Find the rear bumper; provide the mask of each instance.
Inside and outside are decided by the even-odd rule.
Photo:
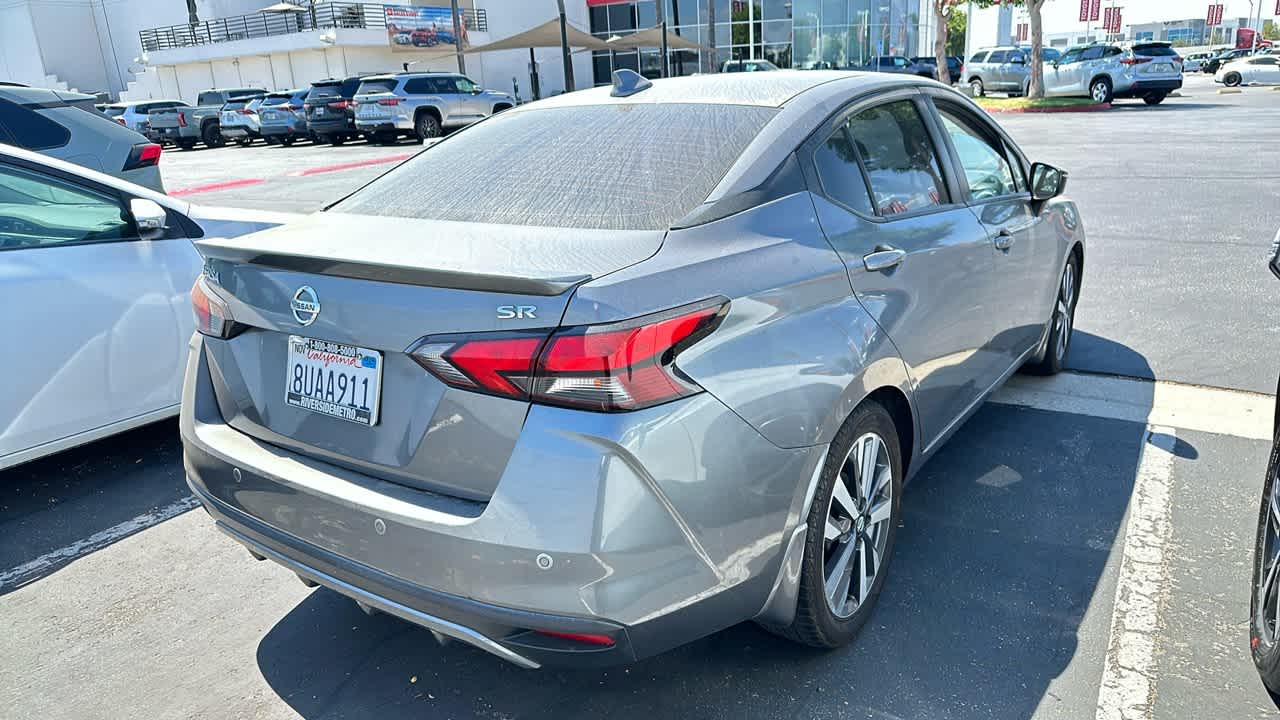
[[[238,126],[229,126],[222,125],[219,129],[221,135],[225,138],[240,138],[250,136],[255,137],[259,135],[257,131],[246,127]]]
[[[412,121],[408,120],[394,120],[390,119],[386,120],[367,121],[356,119],[356,128],[361,132],[411,132],[413,129]]]
[[[265,125],[261,127],[260,134],[264,137],[304,137],[309,134],[307,124],[303,123],[293,123],[295,124]]]
[[[356,126],[353,120],[347,119],[318,119],[312,120],[308,119],[308,126],[311,131],[318,134],[353,133],[357,130]]]
[[[1117,88],[1114,92],[1114,96],[1118,98],[1126,98],[1141,97],[1152,92],[1171,92],[1182,88],[1184,80],[1180,77],[1175,79],[1159,80],[1137,80],[1131,86],[1124,88]]]
[[[187,481],[222,529],[254,552],[367,605],[468,643],[522,666],[611,664],[644,658],[759,615],[779,578],[784,543],[800,520],[807,484],[822,457],[822,446],[783,451],[706,393],[638,413],[603,416],[533,405],[497,488],[487,502],[468,501],[392,483],[261,442],[225,424],[219,409],[203,337],[194,337],[184,388],[181,423]],[[604,647],[538,634],[535,630],[608,636],[614,644]]]

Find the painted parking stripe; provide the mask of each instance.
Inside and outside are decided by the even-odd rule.
[[[991,398],[991,402],[1051,411],[1122,420],[1258,440],[1272,440],[1272,420],[1275,408],[1275,398],[1265,394],[1169,382],[1076,373],[1063,373],[1049,378],[1015,376]]]
[[[1111,625],[1095,716],[1096,720],[1146,720],[1152,716],[1156,681],[1155,648],[1161,615],[1168,595],[1168,570],[1165,563],[1165,548],[1170,535],[1171,495],[1171,478],[1176,437],[1173,429],[1155,426],[1146,431],[1129,507],[1115,595]]]
[[[401,162],[411,157],[416,153],[407,153],[389,156],[380,157],[329,165],[307,168],[286,174],[287,177],[299,177],[340,171],[388,163]]]
[[[0,573],[0,589],[10,589],[17,587],[46,570],[96,551],[130,535],[177,516],[198,506],[200,502],[193,496],[188,496],[155,510],[142,514],[10,569]]]
[[[183,196],[229,189],[254,185],[264,183],[265,179],[238,179],[190,187],[169,191],[167,194],[171,196]]]

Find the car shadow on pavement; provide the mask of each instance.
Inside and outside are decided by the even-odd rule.
[[[746,623],[632,665],[601,670],[522,670],[463,644],[438,646],[428,632],[386,616],[365,617],[351,601],[323,588],[312,593],[263,636],[256,653],[260,672],[279,697],[304,718],[485,717],[508,718],[737,718],[741,717],[1030,718],[1039,709],[1057,717],[1093,716],[1106,645],[1114,587],[1102,581],[1107,560],[1121,532],[1145,435],[1143,424],[987,403],[918,474],[905,492],[895,555],[879,606],[852,647],[826,652],[794,645]],[[1108,352],[1131,367],[1146,364],[1117,345]],[[1091,604],[1089,639],[1086,648],[1077,641]],[[1090,338],[1099,348],[1109,341]]]
[[[86,539],[149,512],[175,504],[191,496],[185,480],[176,418],[153,424],[0,472],[0,565],[0,574],[57,550],[84,543]],[[77,551],[0,586],[0,596],[52,573],[83,554]],[[124,530],[99,543],[93,543],[92,550],[100,549],[148,526],[145,522],[130,530]]]

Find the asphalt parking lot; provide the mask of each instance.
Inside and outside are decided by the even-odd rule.
[[[877,611],[853,646],[825,654],[795,646],[746,624],[632,666],[599,671],[523,671],[463,645],[438,646],[427,632],[383,616],[367,617],[352,603],[326,590],[308,590],[283,568],[253,561],[194,507],[183,480],[176,422],[163,423],[0,473],[0,615],[5,651],[0,663],[0,715],[27,718],[401,718],[662,718],[1263,718],[1278,714],[1249,663],[1247,623],[1254,522],[1268,445],[1278,329],[1271,303],[1280,286],[1264,265],[1280,220],[1280,93],[1252,87],[1237,95],[1218,95],[1207,77],[1191,77],[1182,96],[1153,109],[1129,100],[1104,113],[999,116],[1030,157],[1066,168],[1090,238],[1069,373],[1051,381],[1019,378],[983,408],[922,471],[907,490],[895,558]],[[396,146],[264,147],[165,152],[165,185],[196,203],[306,212],[321,208],[421,148],[405,141]]]

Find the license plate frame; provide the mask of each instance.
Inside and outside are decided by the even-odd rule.
[[[328,417],[371,428],[379,423],[384,360],[383,353],[377,350],[291,334],[287,339],[285,377],[285,403],[289,406]]]

